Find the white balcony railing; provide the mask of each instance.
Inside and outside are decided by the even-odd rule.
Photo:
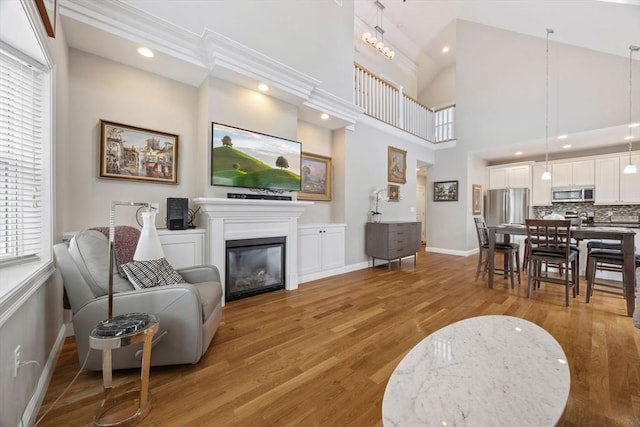
[[[376,76],[358,64],[354,64],[354,76],[355,104],[364,109],[367,115],[403,130],[428,141],[436,143],[455,139],[454,129],[455,125],[455,105],[434,111],[402,92],[402,87],[396,87],[390,83]]]

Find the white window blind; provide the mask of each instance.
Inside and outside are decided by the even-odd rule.
[[[0,45],[0,264],[33,258],[39,255],[42,227],[44,222],[40,190],[42,186],[42,141],[44,80],[42,70],[4,49]]]

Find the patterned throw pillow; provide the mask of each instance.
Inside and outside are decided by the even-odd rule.
[[[148,288],[158,286],[170,285],[180,283],[184,283],[184,280],[180,274],[176,272],[165,258],[155,259],[157,260],[145,261],[136,261],[121,265],[130,282],[138,289]]]

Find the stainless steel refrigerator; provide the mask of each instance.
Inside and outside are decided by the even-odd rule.
[[[529,215],[529,188],[513,188],[511,189],[500,189],[488,190],[485,196],[484,211],[485,220],[488,226],[495,226],[503,224],[524,224],[525,220]]]

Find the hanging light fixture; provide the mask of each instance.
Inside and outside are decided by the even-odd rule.
[[[547,34],[546,39],[546,76],[545,99],[545,113],[546,117],[545,122],[545,171],[540,178],[543,180],[551,180],[551,174],[548,167],[548,150],[549,130],[548,131],[549,123],[549,35],[554,33],[554,29],[546,29]]]
[[[633,174],[637,173],[636,165],[632,163],[631,156],[633,135],[632,128],[636,127],[639,125],[632,122],[632,64],[633,66],[632,58],[633,52],[640,50],[640,47],[632,45],[628,46],[630,51],[629,58],[629,121],[629,126],[628,135],[623,139],[628,140],[629,162],[625,167],[623,171],[624,174]]]
[[[383,11],[385,7],[383,4],[376,0],[374,3],[377,8],[377,25],[374,27],[375,31],[375,36],[368,32],[363,33],[362,37],[363,41],[367,42],[371,46],[384,55],[389,59],[393,59],[395,56],[395,52],[391,50],[388,46],[385,46],[383,38],[384,36],[384,31],[382,28],[382,23]]]

